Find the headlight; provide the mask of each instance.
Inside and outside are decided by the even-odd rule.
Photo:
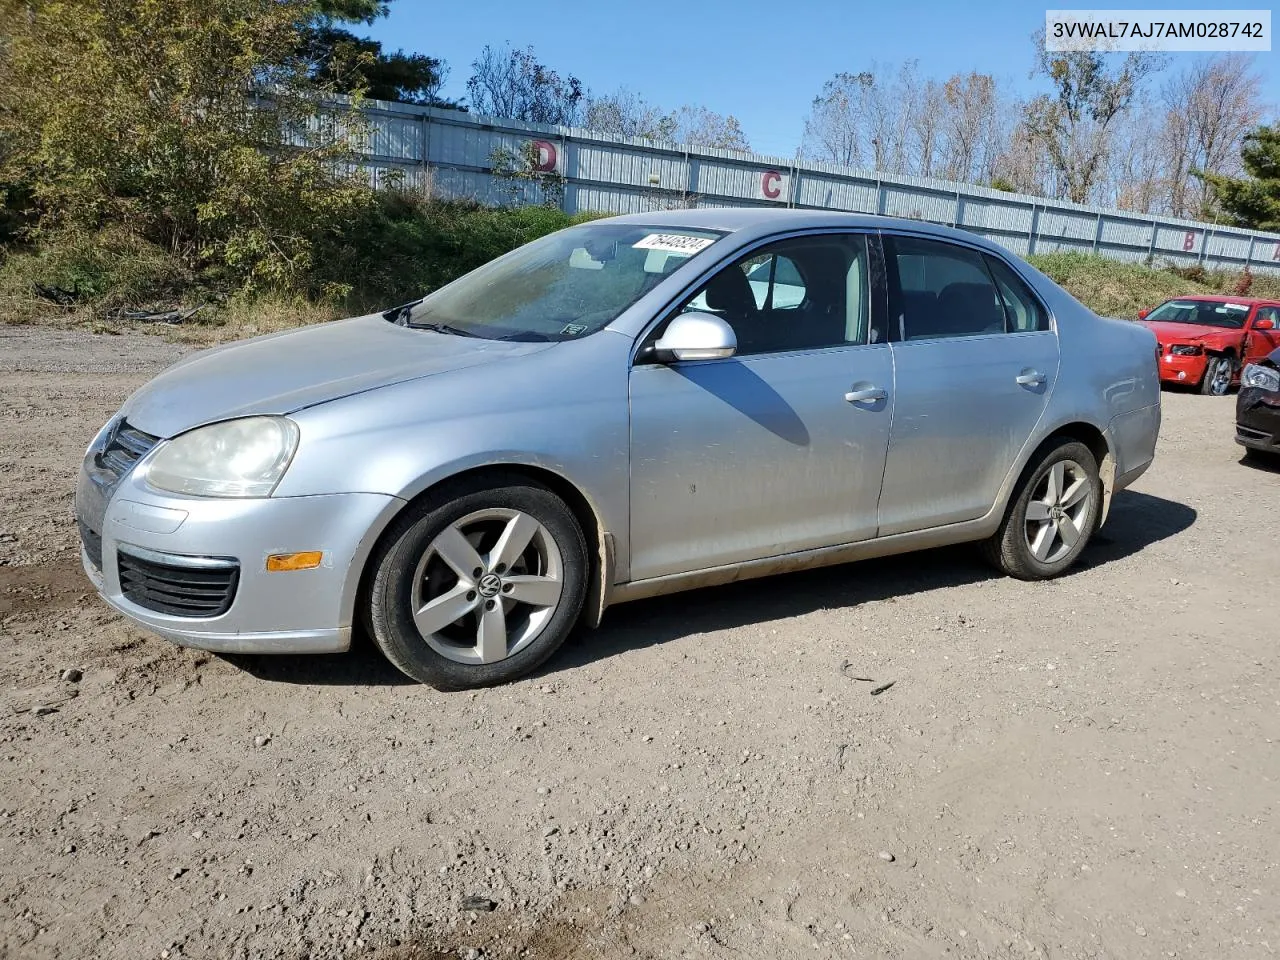
[[[1241,377],[1241,387],[1254,387],[1271,391],[1280,391],[1280,370],[1253,364],[1249,364],[1244,367]]]
[[[161,445],[147,466],[146,481],[155,488],[175,493],[214,497],[268,497],[285,472],[298,444],[298,428],[292,421],[281,417],[248,417],[198,428]]]
[[[1203,352],[1203,346],[1196,344],[1188,344],[1184,345],[1172,345],[1169,349],[1169,353],[1172,355],[1187,356],[1198,355]]]

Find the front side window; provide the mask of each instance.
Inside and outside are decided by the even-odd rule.
[[[842,234],[793,238],[766,246],[718,272],[682,307],[682,312],[707,312],[721,317],[735,330],[739,356],[867,343],[871,312],[871,286],[867,243],[864,235]]]
[[[891,237],[885,236],[885,254],[890,266],[891,293],[897,296],[891,313],[900,327],[899,334],[903,340],[933,339],[985,335],[1005,332],[1005,304],[995,286],[982,255],[974,250],[943,242],[910,237]],[[892,282],[896,267],[896,291]]]
[[[1249,312],[1249,305],[1229,302],[1183,299],[1168,301],[1146,316],[1145,321],[1213,326],[1239,329],[1243,327]]]
[[[1280,308],[1272,307],[1262,307],[1258,309],[1255,319],[1255,325],[1258,320],[1266,319],[1271,321],[1273,325],[1272,329],[1280,328]]]
[[[539,239],[456,280],[417,303],[386,315],[395,322],[460,335],[512,341],[558,341],[582,338],[603,328],[670,274],[718,240],[724,234],[706,230],[613,224],[606,221],[573,227]]]

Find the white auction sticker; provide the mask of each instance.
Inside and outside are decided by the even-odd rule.
[[[650,234],[632,246],[636,249],[648,249],[690,255],[695,254],[713,243],[714,239],[677,234]]]

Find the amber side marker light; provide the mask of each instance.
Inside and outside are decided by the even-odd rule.
[[[282,572],[312,569],[321,566],[323,551],[308,551],[295,553],[271,555],[267,557],[266,564],[267,571],[274,572]]]

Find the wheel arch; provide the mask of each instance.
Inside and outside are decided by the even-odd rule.
[[[353,624],[360,619],[373,570],[372,562],[397,520],[403,513],[450,484],[501,478],[520,478],[547,488],[563,500],[577,520],[587,542],[590,567],[588,594],[582,613],[583,622],[593,628],[598,626],[606,605],[615,565],[612,535],[605,529],[600,510],[579,487],[563,475],[544,466],[512,462],[472,465],[435,478],[409,497],[397,500],[398,508],[382,515],[375,527],[370,529],[348,577],[343,606],[345,620]]]
[[[1028,476],[1037,466],[1045,453],[1063,441],[1077,441],[1083,443],[1095,457],[1103,487],[1103,500],[1099,525],[1106,522],[1114,491],[1118,460],[1112,440],[1108,433],[1089,421],[1082,419],[1068,419],[1047,431],[1043,439],[1034,447],[1012,475],[1013,481],[1007,484],[1001,499],[997,516],[1002,517],[1009,508],[1009,504]]]

